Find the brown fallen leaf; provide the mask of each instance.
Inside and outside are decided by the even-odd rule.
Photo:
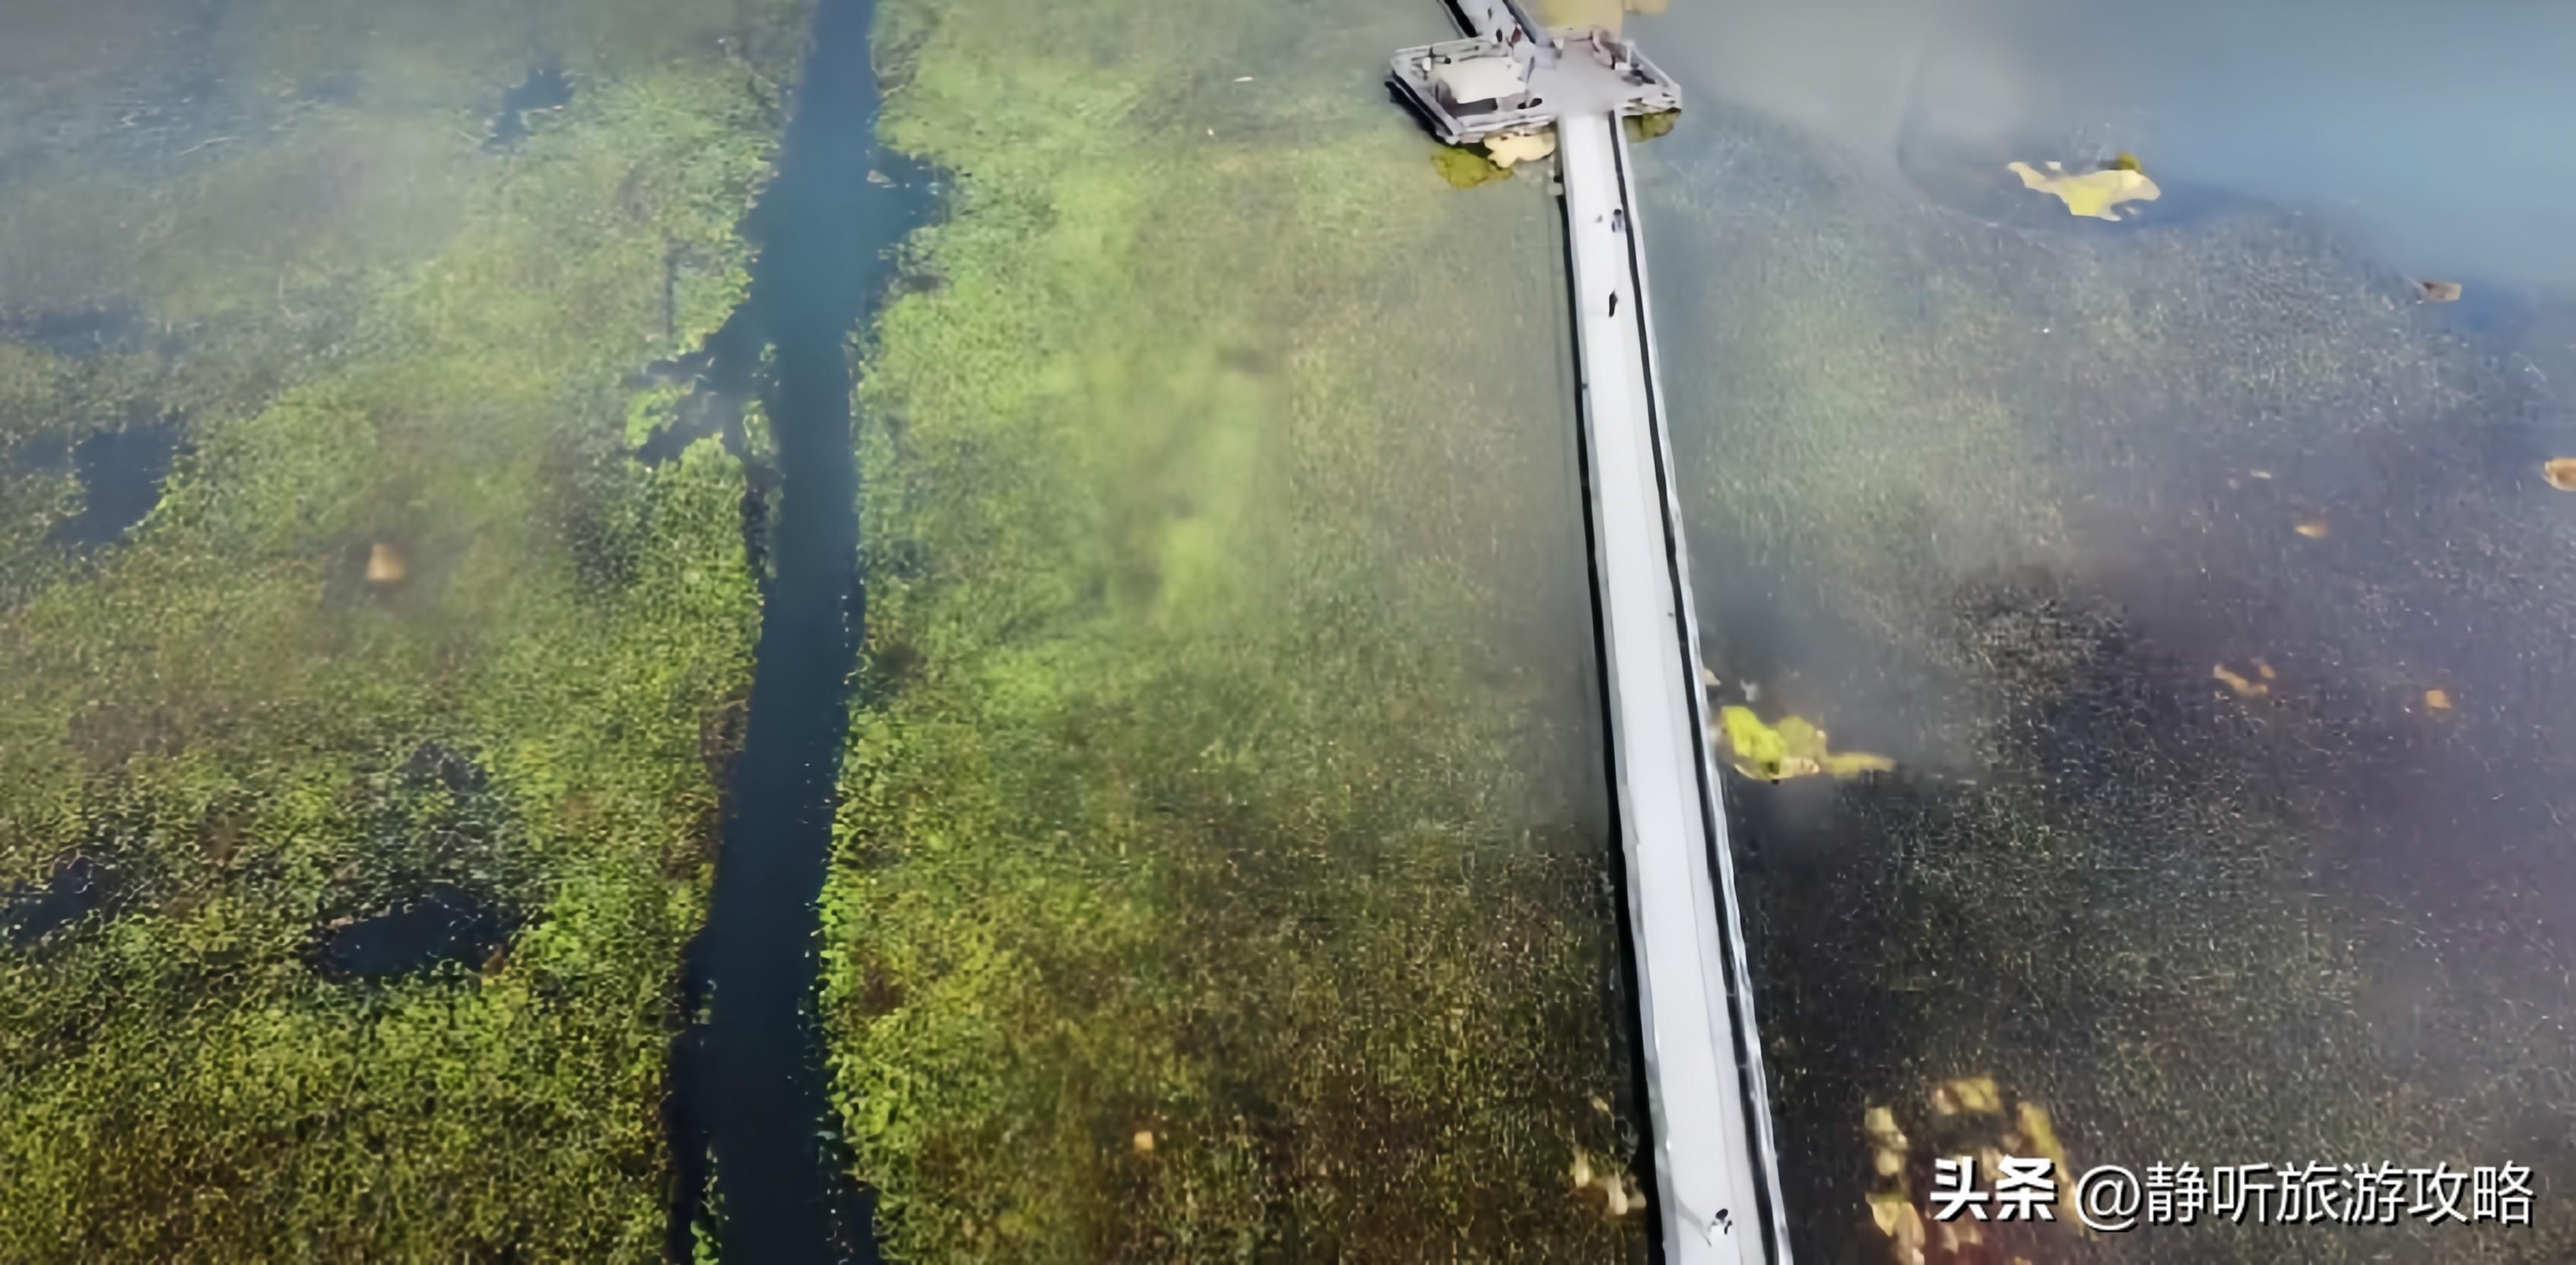
[[[2444,281],[2420,280],[2415,283],[2419,290],[2419,300],[2426,302],[2450,302],[2458,300],[2464,291],[2460,283]]]
[[[2544,480],[2553,488],[2564,491],[2576,491],[2576,458],[2556,458],[2543,463],[2542,470]]]
[[[2001,1110],[2000,1090],[1994,1078],[1987,1076],[1951,1079],[1936,1087],[1932,1099],[1935,1113],[1946,1116],[1959,1112],[1975,1115],[1993,1114]]]

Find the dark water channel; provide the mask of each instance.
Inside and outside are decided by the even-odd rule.
[[[1630,30],[1691,95],[1692,116],[1641,160],[1698,593],[1714,667],[1764,715],[1811,715],[1842,745],[1896,756],[1893,776],[1729,786],[1799,1256],[1884,1261],[1894,1245],[1871,1221],[1867,1106],[1916,1111],[1942,1078],[1987,1075],[2053,1111],[2076,1163],[2527,1165],[2542,1196],[2531,1227],[2156,1232],[2015,1244],[2030,1259],[2561,1262],[2576,1257],[2576,1149],[2576,526],[2576,493],[2553,486],[2544,464],[2576,450],[2576,154],[2554,138],[2576,110],[2576,10],[2557,5],[1877,3],[1684,0]],[[2016,159],[2089,170],[2128,150],[2163,190],[2122,224],[2080,218],[2004,170]],[[2423,280],[2464,284],[2458,302],[2422,302]]]
[[[68,450],[69,461],[83,491],[80,511],[54,526],[52,537],[55,542],[74,549],[92,549],[114,541],[143,521],[157,503],[180,446],[181,428],[175,419],[135,423],[86,436]]]
[[[778,492],[752,521],[765,534],[769,571],[744,748],[736,761],[709,919],[690,949],[688,1011],[706,1016],[676,1042],[669,1120],[679,1172],[669,1249],[685,1261],[696,1235],[712,1224],[728,1260],[812,1262],[875,1259],[867,1199],[841,1176],[816,1017],[819,900],[831,839],[835,784],[864,615],[852,426],[852,338],[893,276],[892,247],[928,210],[927,183],[874,144],[879,99],[868,52],[872,7],[866,0],[820,0],[811,50],[774,179],[747,226],[760,248],[749,301],[719,339],[717,377],[733,377],[771,353],[753,380],[770,417]],[[888,183],[871,182],[870,170],[907,174]]]

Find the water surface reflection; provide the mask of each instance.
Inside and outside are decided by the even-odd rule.
[[[1847,782],[1730,783],[1761,947],[1758,965],[1802,1254],[1887,1253],[1866,1195],[1919,1174],[1874,1177],[1865,1113],[1880,1105],[1917,1138],[1963,1117],[1944,1081],[1993,1077],[2002,1114],[2043,1103],[2073,1163],[2528,1163],[2545,1191],[2576,1175],[2576,950],[2563,923],[2576,891],[2567,827],[2571,496],[2543,477],[2547,461],[2576,451],[2576,253],[2565,231],[2576,158],[2542,151],[2533,122],[2576,106],[2547,71],[2576,14],[2530,6],[2069,6],[1684,5],[1635,29],[1694,96],[1691,124],[1645,152],[1660,304],[1668,357],[1701,603],[1730,701],[1814,720],[1843,744],[1897,756],[1897,774]],[[2032,1258],[2566,1260],[2576,1221],[2541,1201],[2535,1229],[2220,1229],[2002,1244]],[[2090,170],[2126,150],[2163,188],[2126,223],[2081,219],[2005,171],[2012,160]],[[2423,280],[2463,282],[2458,303],[2424,302]]]

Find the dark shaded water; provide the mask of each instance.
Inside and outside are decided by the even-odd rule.
[[[310,956],[317,970],[327,976],[342,979],[387,979],[450,965],[480,969],[508,942],[516,921],[460,886],[441,883],[392,908],[326,931],[315,943]]]
[[[0,934],[12,949],[25,950],[41,945],[51,936],[101,908],[113,892],[114,869],[83,855],[76,855],[59,863],[47,878],[27,882],[0,895]]]
[[[53,540],[78,550],[110,543],[141,522],[158,502],[180,442],[181,430],[175,420],[131,425],[87,436],[71,449],[71,463],[84,493],[80,512],[54,526]]]
[[[529,131],[527,115],[558,109],[570,103],[574,94],[573,83],[559,64],[550,62],[531,70],[525,79],[505,95],[484,147],[496,151],[511,148],[526,138]]]
[[[2576,1184],[2575,742],[2576,499],[2539,478],[2544,459],[2576,454],[2575,165],[2538,120],[2576,115],[2560,60],[2570,12],[2556,6],[2099,5],[1682,3],[1635,33],[1697,96],[1684,128],[1645,151],[1651,227],[1700,603],[1719,673],[1761,687],[1760,711],[1814,716],[1849,746],[1896,755],[1902,771],[1870,782],[1731,786],[1798,1252],[1813,1259],[1887,1260],[1891,1244],[1870,1221],[1866,1105],[1915,1110],[1940,1078],[1990,1074],[2055,1111],[2076,1162],[2529,1164],[2545,1193]],[[2021,1246],[2033,1259],[2562,1261],[2576,1258],[2576,1222],[2545,1199],[2532,1229],[2149,1233]],[[2001,170],[2008,160],[2085,162],[2134,150],[2166,194],[2129,224],[2079,220]],[[2417,303],[2420,279],[2466,282],[2461,303]]]
[[[683,1261],[702,1222],[712,1222],[728,1259],[791,1262],[874,1259],[867,1198],[841,1177],[816,1022],[818,902],[830,846],[835,784],[864,613],[851,414],[852,335],[895,272],[889,250],[928,209],[921,182],[871,183],[869,171],[902,169],[876,149],[873,133],[878,97],[868,50],[872,7],[864,0],[820,0],[811,52],[774,179],[747,226],[761,246],[748,305],[720,338],[775,352],[760,388],[775,437],[780,489],[764,518],[770,568],[744,749],[737,759],[709,919],[689,950],[688,1012],[707,1014],[675,1044],[670,1124],[679,1171],[670,1248]],[[742,347],[717,348],[718,359],[746,365]]]

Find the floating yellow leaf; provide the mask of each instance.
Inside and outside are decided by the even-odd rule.
[[[1612,1218],[1620,1218],[1643,1210],[1645,1202],[1642,1192],[1625,1178],[1605,1177],[1600,1180],[1606,1214]]]
[[[2131,166],[2077,174],[2066,173],[2060,163],[2047,162],[2045,172],[2017,160],[2006,168],[2020,177],[2027,188],[2050,193],[2064,201],[2071,215],[2116,221],[2123,218],[2115,208],[2122,203],[2158,200],[2161,191],[2152,180]]]
[[[1907,1139],[1897,1124],[1889,1106],[1870,1106],[1864,1112],[1864,1130],[1869,1139],[1880,1147],[1901,1151],[1907,1148]]]
[[[1893,1238],[1899,1235],[1899,1227],[1906,1215],[1915,1212],[1907,1196],[1897,1192],[1876,1192],[1868,1197],[1868,1202],[1875,1222],[1883,1234]]]
[[[1846,778],[1869,772],[1893,771],[1895,763],[1891,758],[1869,753],[1847,752],[1825,754],[1821,760],[1823,771],[1832,776]]]
[[[1997,1114],[2001,1109],[2001,1097],[1998,1085],[1992,1077],[1953,1078],[1936,1088],[1933,1099],[1936,1112],[1946,1115],[1961,1111],[1974,1115]]]
[[[2061,1172],[2064,1167],[2064,1151],[2054,1131],[2052,1122],[2045,1109],[2025,1099],[2016,1105],[2016,1131],[2023,1141],[2027,1155],[2049,1158]]]
[[[1734,767],[1748,776],[1774,782],[1787,778],[1823,772],[1839,777],[1892,769],[1895,763],[1886,757],[1864,753],[1834,753],[1829,750],[1826,734],[1804,718],[1793,715],[1782,718],[1776,725],[1764,725],[1749,707],[1731,705],[1721,709],[1718,728]]]

